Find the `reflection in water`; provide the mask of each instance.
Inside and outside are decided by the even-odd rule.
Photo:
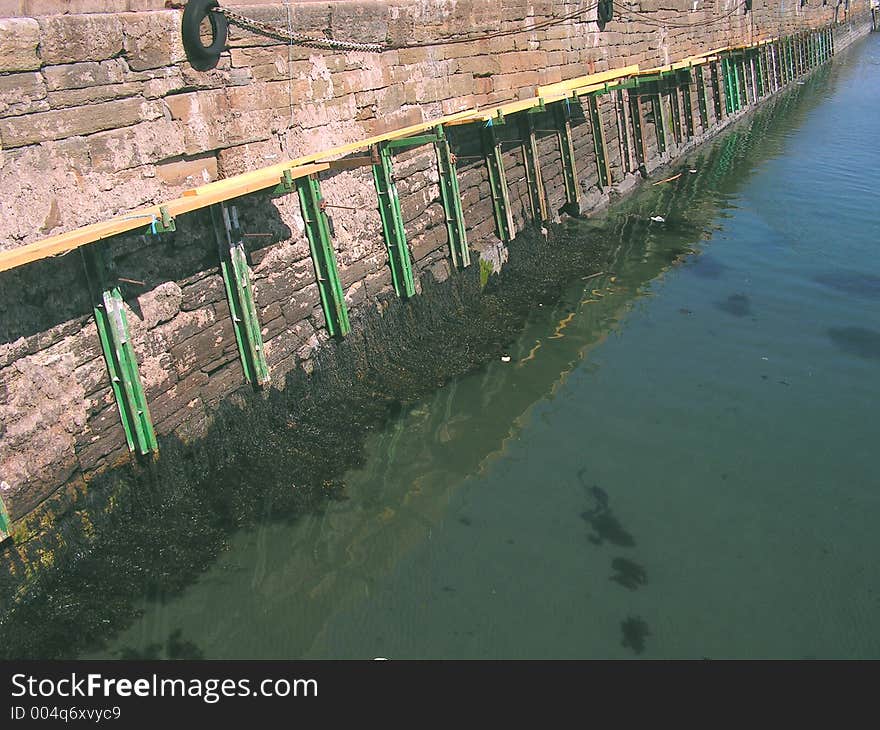
[[[630,590],[635,590],[647,583],[647,575],[645,569],[637,563],[625,558],[615,558],[612,562],[612,569],[616,572],[609,578],[613,581]]]

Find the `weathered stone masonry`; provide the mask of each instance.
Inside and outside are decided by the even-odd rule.
[[[178,195],[193,186],[464,109],[534,96],[536,86],[629,64],[660,65],[708,50],[841,21],[835,28],[838,47],[870,27],[868,0],[851,0],[847,9],[810,2],[769,4],[756,0],[750,14],[734,1],[646,0],[616,7],[640,13],[598,28],[594,20],[580,19],[536,31],[458,44],[437,43],[463,34],[518,29],[586,7],[589,3],[468,0],[254,4],[238,9],[258,18],[308,33],[349,40],[425,45],[373,54],[302,49],[233,29],[229,49],[213,71],[197,72],[187,65],[179,37],[180,10],[159,10],[151,0],[112,3],[56,2],[58,14],[28,17],[38,2],[1,3],[0,54],[0,249],[8,249]],[[0,274],[0,489],[14,520],[29,513],[62,485],[77,485],[128,455],[91,312],[91,301],[79,252]],[[117,236],[110,244],[116,271],[123,280],[132,336],[156,430],[192,438],[203,432],[217,403],[243,384],[209,213],[203,211],[180,217],[174,234]],[[258,313],[273,383],[294,367],[304,367],[327,335],[297,197],[254,194],[237,202],[252,264]],[[332,211],[340,273],[353,318],[393,296],[370,169],[364,168],[321,175],[328,202],[345,207]],[[429,146],[398,153],[393,161],[416,275],[448,276],[450,265],[434,153]],[[505,254],[496,236],[488,181],[474,124],[449,132],[459,164],[462,199],[471,246],[499,265]],[[517,231],[533,219],[517,124],[499,127]],[[591,125],[575,108],[573,144],[586,209],[607,202],[609,191],[599,188]],[[561,161],[550,122],[537,115],[538,150],[549,207],[554,216],[566,203]],[[634,155],[623,156],[615,100],[607,95],[600,106],[614,187],[619,192],[634,184]],[[665,154],[657,149],[652,120],[646,119],[646,166],[650,170],[687,150],[702,133],[695,93],[691,111],[699,132],[694,139],[669,137]],[[93,12],[112,7],[141,12]],[[709,128],[718,122],[709,103]]]

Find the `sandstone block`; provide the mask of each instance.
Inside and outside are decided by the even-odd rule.
[[[46,110],[48,106],[46,88],[40,73],[18,73],[0,77],[0,115],[26,114]]]
[[[11,118],[0,121],[0,135],[4,148],[18,147],[50,140],[55,140],[133,125],[142,119],[142,99],[132,98],[91,105],[86,113],[79,109],[66,109],[42,112],[21,117]]]
[[[125,54],[130,67],[136,71],[168,66],[186,59],[180,34],[180,16],[175,12],[154,12],[146,15],[128,14],[121,16]]]
[[[0,20],[0,72],[25,71],[39,69],[41,64],[37,53],[37,49],[40,42],[40,27],[36,20],[29,18],[8,18]]]
[[[40,45],[40,53],[43,64],[61,64],[79,61],[99,61],[116,57],[124,51],[123,27],[118,14],[88,14],[86,15],[60,15],[40,17],[39,24],[41,32]]]
[[[49,91],[57,91],[65,89],[78,89],[93,86],[100,86],[118,83],[124,80],[125,69],[123,63],[117,59],[97,63],[90,61],[86,62],[48,66],[42,69]]]

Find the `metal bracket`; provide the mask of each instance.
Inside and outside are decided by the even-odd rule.
[[[129,329],[120,289],[111,276],[112,265],[106,243],[101,242],[80,249],[87,277],[94,299],[93,309],[98,333],[110,380],[129,450],[144,455],[157,452],[158,446],[139,372],[138,363],[131,342]]]
[[[710,65],[710,83],[712,88],[713,104],[715,119],[716,123],[722,119],[723,111],[721,93],[721,84],[719,78],[719,62],[712,62]]]
[[[272,191],[276,194],[288,194],[294,192],[296,189],[295,181],[292,175],[292,171],[289,168],[282,173],[279,185]]]
[[[389,149],[414,147],[438,142],[442,137],[436,133],[431,135],[423,135],[389,140],[383,144]]]
[[[649,98],[652,108],[656,139],[659,153],[661,154],[665,152],[667,148],[666,140],[665,121],[659,89],[658,87],[654,92],[649,95]]]
[[[449,142],[446,137],[442,126],[438,126],[435,144],[438,166],[440,193],[444,211],[451,257],[454,265],[458,268],[465,268],[471,263],[457,174],[455,157],[451,151]]]
[[[565,192],[566,196],[566,206],[571,214],[580,215],[580,189],[571,131],[571,117],[570,102],[568,98],[554,106],[554,111],[556,123],[559,148],[563,167]]]
[[[410,254],[406,237],[398,193],[393,177],[393,169],[390,152],[387,143],[379,143],[378,148],[378,161],[373,167],[374,182],[378,198],[378,204],[389,261],[394,289],[399,297],[410,297],[416,294]]]
[[[236,206],[229,206],[224,202],[211,206],[211,215],[220,256],[221,271],[224,282],[235,335],[245,379],[257,389],[270,381],[259,322],[255,306],[250,270],[247,263]]]
[[[680,88],[684,113],[684,130],[689,139],[695,136],[692,98],[690,88],[690,74],[686,69],[680,76]]]
[[[11,526],[11,522],[9,515],[2,497],[0,494],[0,544],[1,544],[10,538]]]
[[[520,118],[521,133],[524,139],[522,146],[524,159],[526,180],[534,219],[543,222],[549,219],[545,191],[539,162],[533,118],[523,114]]]
[[[481,133],[482,137],[483,153],[486,161],[492,198],[498,238],[506,243],[513,239],[515,229],[509,199],[509,193],[500,145],[497,140],[493,125],[482,129]]]
[[[176,224],[175,220],[170,214],[166,206],[160,206],[159,211],[159,216],[154,216],[150,226],[150,232],[154,235],[163,233],[176,231]]]
[[[351,330],[347,308],[336,262],[336,258],[332,243],[329,221],[324,209],[319,180],[315,174],[297,179],[297,190],[315,272],[320,297],[328,331],[334,337],[347,335]]]

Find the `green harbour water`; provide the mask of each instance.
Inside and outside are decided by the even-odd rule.
[[[233,534],[229,548],[192,586],[164,600],[144,600],[142,617],[88,657],[323,658],[880,658],[880,478],[877,471],[880,381],[880,36],[874,34],[674,167],[678,180],[644,189],[591,219],[567,222],[559,235],[609,239],[597,276],[573,278],[557,303],[537,303],[507,357],[441,387],[368,438],[366,464],[346,474],[347,498],[287,524],[274,523]]]

